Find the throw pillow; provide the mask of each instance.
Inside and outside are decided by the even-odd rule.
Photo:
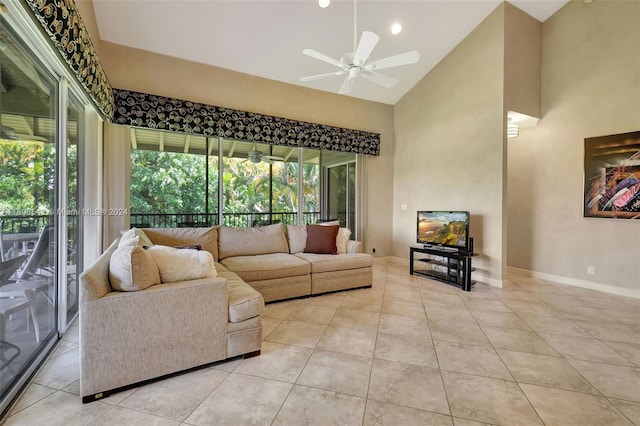
[[[158,245],[150,246],[147,251],[157,265],[162,283],[175,282],[205,278],[215,278],[217,274],[212,254],[204,250],[180,249],[173,247]]]
[[[347,228],[339,228],[336,241],[337,254],[343,254],[347,253],[347,247],[349,239],[351,235],[351,230]]]
[[[151,257],[143,248],[137,245],[137,237],[124,242],[123,246],[117,248],[113,253],[110,259],[109,270],[109,277],[112,289],[119,291],[139,291],[161,282],[158,268],[155,261]],[[133,242],[134,240],[136,244],[129,244]]]
[[[333,220],[333,221],[317,223],[317,225],[324,226],[331,226],[340,225],[340,221],[338,220]]]
[[[304,252],[307,253],[330,254],[337,254],[336,239],[339,227],[338,225],[329,226],[317,225],[307,225],[307,235],[306,246]]]
[[[137,237],[139,240],[138,245],[145,246],[149,247],[154,245],[143,230],[134,227],[128,230],[122,234],[120,240],[119,247],[125,242]]]
[[[175,248],[180,249],[187,249],[198,250],[202,250],[202,246],[199,244],[188,244],[184,245],[181,245],[175,246]]]
[[[287,233],[289,248],[289,253],[293,254],[300,253],[304,252],[306,246],[307,234],[306,226],[302,225],[287,225]]]

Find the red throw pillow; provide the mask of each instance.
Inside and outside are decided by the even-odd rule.
[[[304,252],[306,253],[329,254],[337,254],[336,241],[337,234],[339,229],[339,225],[330,226],[314,225],[307,225],[307,235],[306,246]]]

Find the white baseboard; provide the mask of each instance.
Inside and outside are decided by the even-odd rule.
[[[472,273],[472,278],[474,281],[487,284],[493,287],[499,288],[503,288],[507,282],[509,280],[501,280],[489,277],[484,276],[484,275],[477,272],[473,272],[475,273]]]
[[[391,265],[398,266],[404,266],[409,267],[409,260],[401,257],[391,256],[387,256],[380,258],[383,259]]]
[[[557,275],[520,268],[508,266],[506,271],[511,274],[542,279],[572,286],[594,290],[633,298],[640,299],[640,289],[633,289],[615,286],[574,278]]]

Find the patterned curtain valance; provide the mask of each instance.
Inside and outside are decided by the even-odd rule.
[[[104,115],[110,120],[113,116],[113,94],[111,88],[94,47],[90,39],[73,0],[25,0],[32,10],[35,16],[45,30],[63,58],[71,68],[76,75],[78,80]]]
[[[380,134],[341,128],[271,116],[143,93],[119,89],[113,89],[115,104],[113,123],[208,136],[219,136],[231,139],[244,140],[272,144],[373,155],[379,155]]]

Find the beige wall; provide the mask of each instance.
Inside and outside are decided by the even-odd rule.
[[[504,44],[505,50],[504,65],[505,109],[539,118],[541,114],[541,36],[542,24],[537,20],[509,3],[505,3],[505,35]]]
[[[113,87],[144,92],[305,121],[381,133],[381,155],[377,157],[367,157],[366,230],[364,237],[365,247],[370,252],[372,247],[376,247],[376,256],[391,255],[392,216],[391,212],[392,194],[394,134],[392,106],[300,87],[174,58],[103,42],[100,56],[107,75]]]
[[[536,127],[522,130],[520,137],[509,140],[509,191],[508,262],[511,266],[572,279],[577,284],[640,296],[640,225],[639,221],[585,218],[582,211],[584,138],[640,130],[640,1],[599,1],[591,4],[570,2],[542,25],[542,119]],[[587,266],[595,266],[595,277],[587,274]]]
[[[503,228],[504,112],[503,108],[504,4],[500,6],[412,89],[395,107],[396,146],[394,159],[393,202],[393,254],[407,259],[409,246],[416,241],[416,210],[467,210],[471,212],[470,234],[474,237],[476,251],[482,254],[474,259],[475,277],[482,281],[501,286],[506,266],[503,261]],[[407,204],[407,211],[400,211],[401,204]]]

